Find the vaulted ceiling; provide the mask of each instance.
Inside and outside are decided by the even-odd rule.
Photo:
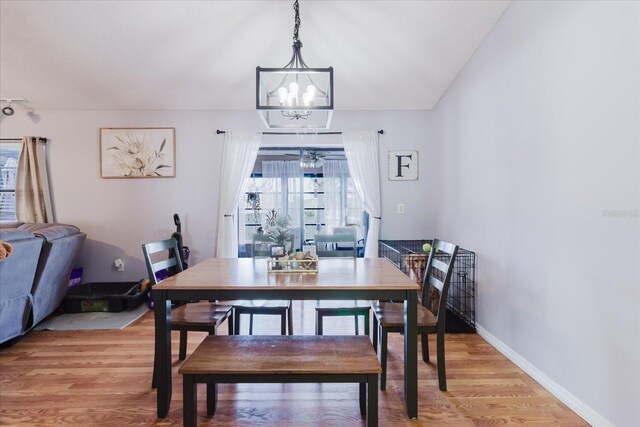
[[[287,63],[291,55],[293,20],[292,1],[2,1],[0,5],[0,97],[26,98],[35,109],[134,109],[185,110],[198,109],[251,110],[255,105],[255,66],[280,67]],[[509,1],[336,1],[302,0],[300,4],[302,55],[309,66],[322,67],[333,66],[335,70],[335,104],[337,110],[367,110],[432,109],[507,7]]]

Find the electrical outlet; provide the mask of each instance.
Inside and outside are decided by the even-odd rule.
[[[404,214],[405,212],[405,208],[404,204],[401,203],[397,205],[397,210],[398,214]]]
[[[118,258],[119,259],[114,260],[114,265],[116,269],[116,271],[121,272],[125,271],[124,270],[124,262],[123,260]]]

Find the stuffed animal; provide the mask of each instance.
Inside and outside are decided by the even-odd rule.
[[[4,241],[0,241],[0,261],[5,260],[3,259],[7,258],[12,255],[13,249],[10,243]]]

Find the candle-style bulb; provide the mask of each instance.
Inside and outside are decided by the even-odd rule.
[[[297,82],[291,82],[289,85],[289,94],[294,96],[296,99],[298,96],[298,94],[299,86]]]
[[[281,105],[285,105],[287,101],[287,97],[288,93],[286,88],[285,87],[281,87],[278,89],[278,93],[279,101]]]

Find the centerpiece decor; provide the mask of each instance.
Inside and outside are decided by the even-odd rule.
[[[271,248],[272,257],[268,259],[267,266],[269,272],[296,273],[316,273],[318,270],[318,262],[317,258],[309,252],[303,253],[299,251],[291,254],[293,245],[290,245],[291,250],[287,249],[287,245],[293,242],[294,236],[290,229],[291,219],[288,215],[279,215],[277,211],[273,209],[265,215],[265,233],[274,243]]]

